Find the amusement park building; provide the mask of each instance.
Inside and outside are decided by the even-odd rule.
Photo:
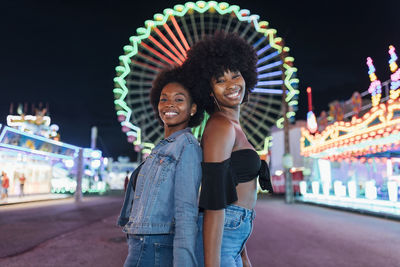
[[[83,178],[82,181],[82,192],[101,192],[105,190],[105,182],[103,178],[103,170],[107,160],[102,157],[102,151],[88,148],[83,148],[65,143],[59,141],[58,126],[54,125],[50,125],[50,118],[44,114],[28,115],[21,115],[9,115],[7,118],[7,125],[0,124],[0,172],[6,175],[9,179],[9,185],[8,192],[9,196],[15,196],[22,195],[20,191],[23,187],[24,195],[55,193],[74,193],[77,186],[76,179],[78,169],[77,165],[79,150],[83,150],[82,165]],[[25,176],[25,186],[20,188],[20,177]]]
[[[299,186],[302,195],[299,199],[303,201],[319,203],[334,206],[339,206],[381,214],[400,217],[399,187],[400,181],[400,93],[399,84],[400,72],[395,61],[397,57],[394,53],[394,49],[391,45],[389,52],[391,56],[390,67],[392,72],[391,79],[385,82],[381,83],[376,76],[374,67],[369,57],[367,61],[371,83],[370,89],[360,95],[371,95],[371,100],[368,104],[353,95],[351,100],[346,102],[354,108],[351,112],[345,114],[345,105],[339,106],[339,111],[332,107],[330,114],[331,119],[339,114],[340,118],[327,124],[326,117],[318,119],[320,124],[319,131],[313,134],[306,128],[302,128],[300,141],[301,153],[305,158],[305,167],[312,171]]]

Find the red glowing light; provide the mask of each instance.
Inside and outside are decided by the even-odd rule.
[[[167,32],[179,49],[184,56],[185,58],[186,56],[186,52],[182,45],[181,44],[173,33],[169,26],[167,24],[163,24],[163,26]]]
[[[180,28],[177,22],[174,17],[175,16],[171,16],[171,20],[175,28],[178,33],[178,34],[184,45],[186,50],[189,50],[190,48]]]
[[[182,62],[185,60],[185,57],[181,54],[179,52],[172,44],[164,35],[158,28],[154,28],[155,31],[162,39],[168,46],[168,47],[172,49],[172,50],[175,54],[176,55],[177,55]]]
[[[310,111],[312,111],[312,100],[311,87],[307,87],[308,101],[309,112]]]
[[[166,48],[159,42],[153,37],[151,35],[148,37],[150,41],[151,41],[157,46],[166,54],[173,60],[176,62],[177,62],[181,65],[183,62],[180,60],[175,56]]]
[[[143,42],[140,44],[146,49],[155,55],[158,56],[158,57],[171,65],[174,65],[175,63],[151,47]]]

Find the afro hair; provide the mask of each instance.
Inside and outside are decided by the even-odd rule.
[[[201,92],[201,102],[205,110],[211,115],[214,111],[214,103],[213,99],[210,95],[212,91],[211,82],[212,78],[217,78],[222,75],[227,70],[240,72],[244,79],[246,84],[246,89],[243,102],[247,101],[250,90],[253,89],[257,82],[257,72],[256,68],[257,60],[257,55],[255,49],[236,33],[227,33],[220,31],[197,42],[187,53],[187,59],[183,66],[185,76],[190,77],[191,86],[197,91]]]
[[[191,97],[191,101],[197,105],[197,111],[190,119],[188,125],[190,127],[198,126],[202,122],[204,115],[204,109],[201,104],[200,99],[200,92],[195,90],[191,85],[190,87],[189,77],[183,75],[181,67],[169,67],[171,68],[166,68],[159,72],[152,84],[152,87],[150,91],[150,102],[153,108],[155,115],[159,122],[161,126],[165,126],[159,115],[158,108],[161,93],[163,89],[167,84],[172,83],[178,83],[182,85],[188,92]]]

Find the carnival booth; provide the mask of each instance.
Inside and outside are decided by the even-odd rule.
[[[0,170],[6,173],[10,180],[9,195],[20,195],[19,179],[23,174],[26,178],[24,189],[24,194],[50,193],[52,189],[51,179],[58,178],[62,179],[71,175],[68,167],[74,159],[79,147],[52,140],[44,137],[17,130],[8,126],[2,126],[0,134]]]
[[[391,79],[381,84],[375,73],[375,69],[371,58],[367,59],[371,84],[367,92],[361,94],[355,93],[347,106],[352,106],[353,110],[346,109],[344,104],[339,112],[335,112],[335,107],[331,108],[329,116],[320,117],[318,122],[324,121],[324,125],[319,125],[319,130],[313,133],[309,129],[303,128],[301,136],[301,154],[306,158],[305,162],[311,172],[301,184],[300,189],[302,195],[298,200],[320,203],[335,206],[342,206],[380,213],[400,215],[399,189],[400,175],[400,71],[396,63],[397,58],[394,47],[389,47]],[[371,98],[368,104],[360,98],[369,94]]]
[[[271,176],[271,181],[275,194],[285,194],[285,173],[283,167],[284,152],[282,148],[284,147],[284,130],[277,127],[272,127],[271,132],[272,141],[271,152],[270,168]],[[303,180],[304,164],[304,157],[300,153],[300,147],[299,140],[301,136],[301,130],[305,125],[305,121],[298,120],[293,124],[289,124],[289,147],[292,158],[293,165],[290,169],[290,171],[292,178],[293,191],[296,195],[300,192],[299,187],[299,183]]]
[[[104,178],[104,167],[107,163],[103,157],[101,151],[87,148],[83,149],[82,157],[78,158],[80,147],[64,143],[59,141],[58,125],[50,125],[50,117],[45,115],[47,109],[37,111],[35,115],[23,115],[27,112],[22,112],[22,107],[17,108],[19,115],[9,115],[7,118],[7,125],[0,125],[0,172],[6,173],[9,178],[9,195],[21,195],[20,177],[24,177],[24,185],[23,190],[25,195],[30,194],[57,193],[71,193],[75,192],[76,186],[77,165],[78,160],[82,160],[83,175],[82,182],[82,192],[104,192],[106,188]],[[12,104],[10,109],[12,112]]]

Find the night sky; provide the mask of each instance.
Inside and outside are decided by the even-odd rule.
[[[131,145],[127,143],[125,134],[121,132],[114,107],[112,90],[118,58],[123,52],[122,47],[128,44],[128,40],[145,21],[164,9],[184,1],[47,1],[30,1],[10,0],[0,2],[0,123],[6,123],[10,103],[33,103],[37,105],[41,102],[49,104],[52,123],[59,124],[62,141],[84,147],[90,147],[90,127],[96,125],[99,130],[98,147],[103,150],[103,155],[115,157],[121,155],[130,156],[133,160],[136,155]],[[300,95],[297,119],[305,119],[307,110],[305,88],[310,85],[313,89],[313,102],[316,114],[328,109],[328,103],[334,100],[346,100],[356,91],[364,91],[370,86],[365,57],[372,56],[379,80],[384,81],[390,78],[388,47],[392,43],[400,52],[400,1],[276,1],[260,0],[256,1],[229,1],[228,4],[236,4],[254,14],[260,15],[260,19],[268,21],[271,27],[277,29],[277,35],[283,38],[295,60],[294,64],[298,69]]]

